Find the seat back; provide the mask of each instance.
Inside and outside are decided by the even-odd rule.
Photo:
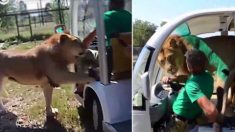
[[[111,41],[113,61],[112,71],[113,75],[112,77],[115,79],[129,78],[131,77],[132,61],[132,54],[131,50],[132,44],[132,37],[131,32],[127,32],[129,33],[119,33],[116,37],[112,38],[111,37]]]

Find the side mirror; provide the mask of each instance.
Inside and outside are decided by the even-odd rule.
[[[145,73],[141,75],[141,82],[142,86],[143,94],[144,97],[149,100],[150,98],[150,90],[149,81],[150,83],[149,78],[149,74],[150,73],[146,72]]]

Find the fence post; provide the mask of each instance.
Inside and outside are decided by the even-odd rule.
[[[30,13],[28,13],[29,23],[30,31],[30,35],[31,35],[30,39],[32,42],[32,33],[31,20]]]
[[[41,17],[42,25],[44,25],[44,14],[42,10],[42,0],[40,0],[40,11]]]
[[[16,24],[17,30],[17,34],[18,36],[17,41],[17,45],[19,42],[19,38],[20,36],[18,23],[18,17],[16,13],[15,16]]]
[[[58,0],[58,6],[59,16],[60,24],[63,24],[61,12],[60,4],[60,0]]]

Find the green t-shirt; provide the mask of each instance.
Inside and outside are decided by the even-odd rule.
[[[199,106],[196,101],[201,97],[205,96],[209,99],[211,98],[213,91],[213,85],[214,81],[211,75],[207,72],[203,72],[203,73],[196,75],[191,75],[186,82],[184,87],[181,89],[173,105],[173,109],[174,113],[185,118],[189,119],[193,119],[200,115],[202,112],[202,110]]]
[[[213,52],[211,48],[200,38],[196,36],[192,35],[187,35],[185,36],[181,36],[185,39],[195,48],[203,52],[206,56],[208,58],[209,64],[215,66],[216,68],[215,74],[217,74],[222,80],[226,80],[227,78],[227,74],[226,76],[223,72],[224,69],[229,69],[228,67],[215,52]]]
[[[132,17],[131,13],[125,10],[121,9],[119,10],[113,10],[105,12],[104,15],[105,30],[107,39],[107,46],[110,46],[110,38],[113,33],[130,32],[131,32],[132,24]]]

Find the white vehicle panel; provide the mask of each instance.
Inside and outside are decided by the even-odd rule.
[[[86,86],[86,91],[88,88],[92,88],[94,90],[100,101],[103,113],[103,121],[111,124],[120,122],[128,120],[131,120],[131,81],[132,80],[129,79],[125,80],[111,81],[111,83],[107,85],[103,85],[103,84],[99,82],[95,82],[91,83]],[[85,96],[84,94],[84,98],[86,98]]]
[[[133,113],[134,117],[133,115],[133,123],[132,121],[133,130],[131,131],[136,132],[151,132],[151,127],[150,118],[149,109],[146,109],[146,111],[138,111],[134,110]],[[146,105],[147,106],[146,108],[150,107],[148,106],[150,105]]]

